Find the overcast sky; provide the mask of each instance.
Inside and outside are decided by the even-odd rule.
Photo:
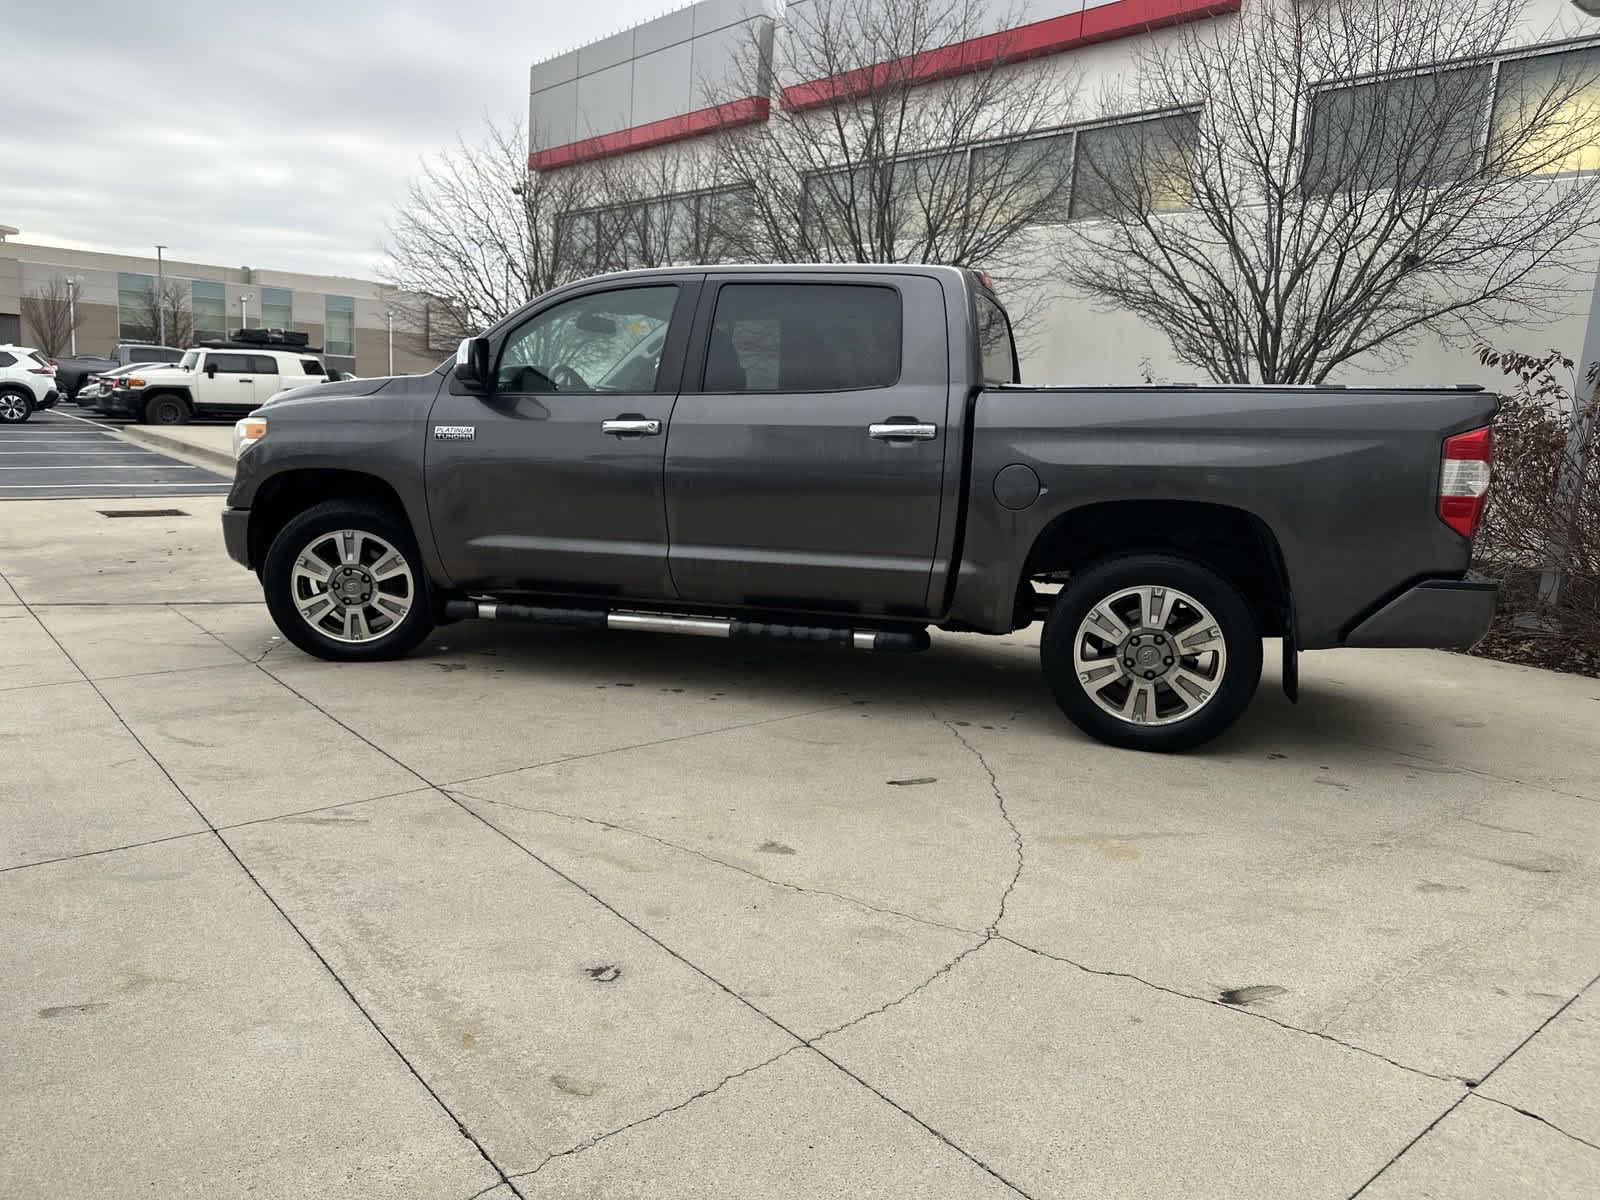
[[[21,228],[20,240],[146,254],[159,242],[175,260],[374,277],[386,220],[420,158],[481,129],[485,117],[526,119],[528,68],[532,62],[679,6],[678,0],[607,0],[602,4],[555,0],[282,0],[256,5],[168,0],[136,5],[125,0],[5,0],[7,93],[0,107],[0,224]]]

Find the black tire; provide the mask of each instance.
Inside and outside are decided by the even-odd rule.
[[[1075,573],[1052,605],[1041,639],[1041,661],[1045,677],[1061,709],[1078,727],[1099,740],[1118,747],[1159,752],[1183,751],[1210,741],[1232,725],[1248,705],[1260,681],[1263,654],[1260,629],[1248,602],[1226,578],[1199,562],[1166,554],[1136,554],[1104,560]],[[1085,645],[1100,655],[1115,646],[1107,658],[1094,657],[1093,681],[1106,681],[1103,698],[1115,707],[1123,696],[1134,710],[1129,716],[1114,715],[1096,701],[1074,661],[1075,642],[1092,613],[1110,608],[1128,634],[1119,641],[1092,629]],[[1163,596],[1167,625],[1145,624],[1133,619],[1126,591],[1144,586],[1183,594],[1199,606],[1193,609],[1179,599]],[[1181,643],[1198,644],[1211,628],[1220,632],[1221,650],[1186,657]],[[1213,687],[1199,700],[1194,691],[1194,676],[1218,671]],[[1142,653],[1151,659],[1126,672],[1122,665]],[[1156,722],[1146,720],[1146,709],[1154,702]],[[1212,620],[1184,623],[1203,611]],[[1119,674],[1112,678],[1098,665],[1102,662]],[[1144,683],[1142,666],[1151,668],[1151,681]],[[1187,667],[1192,672],[1180,680],[1174,673]],[[1147,602],[1132,597],[1134,607]]]
[[[0,389],[0,423],[9,424],[22,424],[30,418],[36,407],[32,394],[21,388]]]
[[[171,393],[162,393],[147,399],[139,418],[143,423],[155,425],[173,425],[187,423],[191,417],[191,412],[188,402],[181,396]]]
[[[288,640],[308,653],[331,662],[385,661],[403,656],[423,641],[434,628],[430,584],[407,520],[390,510],[367,501],[332,500],[317,505],[291,519],[277,534],[264,559],[261,575],[266,602],[276,625]],[[402,557],[410,578],[409,607],[404,616],[366,641],[344,641],[302,616],[296,602],[305,581],[296,581],[295,569],[301,555],[317,538],[349,529],[380,539]],[[370,626],[372,615],[388,615],[374,607],[361,609],[364,621]],[[321,615],[324,621],[332,619],[338,605],[331,605]],[[386,553],[363,567],[376,567],[389,560]]]

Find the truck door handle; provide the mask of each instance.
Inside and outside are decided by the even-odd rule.
[[[243,383],[253,383],[253,378],[249,377],[242,377],[238,379],[238,382]]]
[[[659,435],[661,431],[661,421],[654,419],[617,418],[601,422],[602,433],[620,436],[650,436]]]
[[[882,440],[933,440],[937,434],[937,428],[934,424],[892,422],[869,425],[868,431],[870,438]]]

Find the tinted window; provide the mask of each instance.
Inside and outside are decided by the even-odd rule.
[[[883,286],[812,284],[729,284],[720,288],[707,353],[704,390],[710,392],[828,391],[889,386],[899,378],[901,345],[901,308],[898,290]]]
[[[183,356],[183,351],[175,350],[159,350],[150,352],[150,359],[153,361],[166,362],[179,362]]]
[[[270,356],[258,355],[252,355],[247,357],[250,365],[249,369],[254,373],[261,374],[279,374],[277,359]]]
[[[675,285],[610,290],[578,297],[538,313],[510,336],[503,350],[497,375],[497,389],[508,392],[654,392],[661,358],[677,296]]]
[[[213,353],[206,356],[205,364],[207,369],[215,369],[218,373],[247,374],[251,369],[249,356],[239,354]]]
[[[9,367],[15,365],[17,359],[8,352],[0,351],[0,367]]]
[[[302,359],[300,362],[300,367],[303,373],[309,376],[324,376],[325,372],[322,364],[316,360],[310,359]]]
[[[982,361],[984,383],[992,385],[1017,383],[1014,361],[1013,341],[1007,317],[1002,309],[984,294],[977,293],[978,335]]]

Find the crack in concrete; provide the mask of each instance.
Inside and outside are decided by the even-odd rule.
[[[1469,1099],[1477,1096],[1477,1089],[1524,1048],[1557,1018],[1600,981],[1599,973],[1549,1015],[1475,1083],[1466,1083],[1467,1090],[1406,1144],[1346,1199],[1354,1200],[1448,1116]],[[1534,1116],[1510,1105],[1504,1105],[1528,1116]],[[1544,1123],[1543,1118],[1534,1117]]]
[[[1600,1145],[1567,1130],[1544,1116],[1495,1097],[1476,1092],[1472,1092],[1473,1098],[1493,1103],[1544,1125],[1561,1135],[1590,1149],[1600,1152]]]
[[[533,1168],[513,1174],[509,1178],[522,1179],[537,1174],[552,1161],[584,1152],[609,1139],[684,1109],[699,1100],[714,1094],[731,1082],[758,1071],[799,1050],[809,1048],[801,1043],[789,1047],[757,1063],[730,1074],[711,1086],[695,1093],[677,1103],[618,1127],[594,1136],[563,1150],[550,1153]]]
[[[1025,863],[1023,839],[1020,830],[1012,818],[994,771],[981,751],[962,734],[959,727],[950,721],[941,721],[964,747],[975,757],[987,776],[1001,816],[1011,833],[1015,848],[1016,866],[1000,897],[996,917],[986,930],[988,937],[992,938],[999,935],[999,926],[1004,917],[1009,898],[1020,878]]]
[[[1155,982],[1132,973],[1113,969],[1093,967],[1062,955],[1042,950],[1000,933],[997,937],[1020,949],[1037,956],[1064,964],[1090,975],[1126,980],[1175,997],[1204,1004],[1243,1016],[1265,1021],[1287,1031],[1303,1034],[1382,1061],[1403,1071],[1442,1082],[1462,1084],[1460,1077],[1439,1074],[1400,1062],[1376,1051],[1339,1039],[1319,1030],[1305,1028],[1253,1009]]]
[[[703,851],[628,825],[542,807],[475,795],[447,785],[440,789],[449,795],[529,813],[549,816],[578,823],[589,824],[639,837],[667,848],[689,854],[707,862],[769,885],[793,892],[832,898],[872,912],[899,917],[919,924],[952,932],[971,934],[976,931],[880,905],[845,893],[802,885],[766,876],[758,872]]]
[[[351,987],[244,861],[240,854],[137,733],[95,681],[91,679],[61,641],[24,600],[22,606],[89,685],[129,736],[206,826],[208,831],[277,914],[283,920],[375,1032],[460,1133],[474,1148],[503,1184],[522,1200],[521,1193],[480,1142],[403,1052],[389,1034],[357,997]],[[0,584],[10,587],[9,579],[0,571]]]

